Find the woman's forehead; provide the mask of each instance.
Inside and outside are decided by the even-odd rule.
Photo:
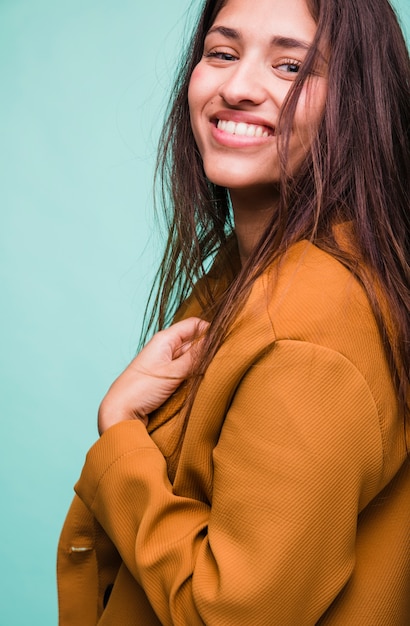
[[[255,3],[250,0],[227,0],[218,12],[210,28],[211,32],[216,27],[229,28],[233,32],[238,34],[238,38],[246,35],[259,40],[266,37],[273,38],[279,36],[297,39],[310,43],[314,38],[316,31],[316,24],[305,0],[259,0]]]

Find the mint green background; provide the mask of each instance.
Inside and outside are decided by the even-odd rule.
[[[111,382],[134,355],[139,335],[144,305],[160,248],[152,214],[151,185],[156,140],[181,39],[189,0],[162,0],[148,3],[132,0],[0,0],[0,261],[1,315],[0,472],[1,489],[0,600],[0,626],[56,625],[55,552],[60,531],[86,451],[96,438],[97,405]],[[410,31],[410,11],[404,0],[395,4],[405,17],[406,30]]]

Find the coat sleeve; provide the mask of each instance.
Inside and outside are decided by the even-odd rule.
[[[357,514],[379,490],[383,456],[378,414],[368,386],[359,371],[340,353],[306,342],[281,340],[248,370],[232,399],[213,458],[214,476],[212,505],[174,494],[167,477],[166,461],[139,421],[124,422],[110,428],[89,451],[76,491],[116,545],[127,567],[142,586],[162,623],[167,625],[194,626],[198,624],[235,626],[277,624],[287,626],[315,624],[348,580],[354,566]]]

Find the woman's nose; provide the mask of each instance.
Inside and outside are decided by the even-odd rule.
[[[229,105],[234,106],[246,101],[255,104],[260,104],[267,98],[266,83],[266,76],[264,80],[264,72],[254,64],[243,61],[238,61],[227,70],[227,74],[219,89],[219,94],[225,101]]]

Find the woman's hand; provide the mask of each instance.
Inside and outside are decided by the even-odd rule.
[[[208,325],[204,320],[192,317],[177,323],[169,328],[159,332],[154,336],[118,378],[114,382],[103,399],[98,412],[98,428],[100,434],[116,423],[127,420],[140,419],[146,424],[148,423],[147,415],[162,404],[169,398],[183,380],[189,377],[192,371],[195,350]]]

